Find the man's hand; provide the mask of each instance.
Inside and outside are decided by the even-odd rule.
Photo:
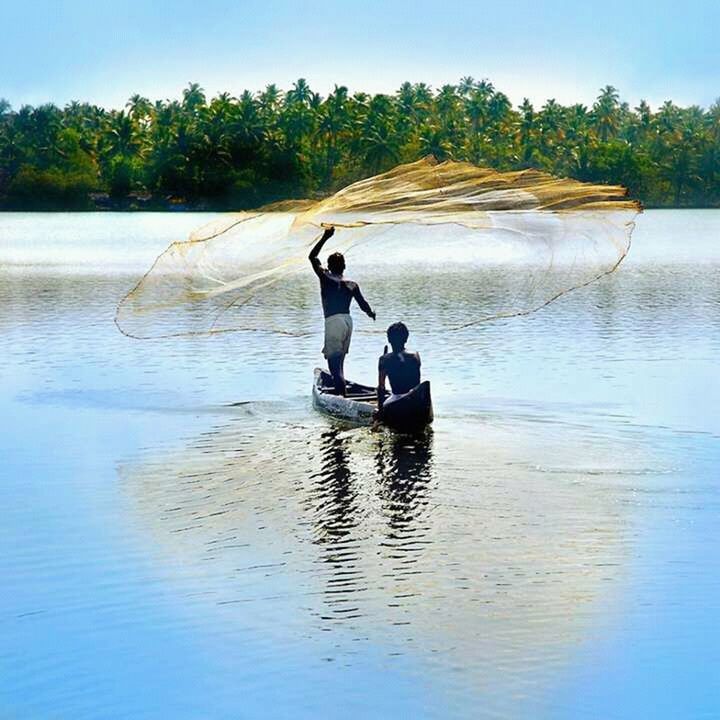
[[[372,318],[373,321],[377,320],[376,319],[376,315],[375,311],[371,310],[368,314],[368,316]]]
[[[315,272],[320,276],[322,272],[321,265],[318,256],[325,242],[334,234],[335,230],[334,226],[327,226],[324,230],[322,237],[317,241],[311,250],[308,257],[312,264]]]

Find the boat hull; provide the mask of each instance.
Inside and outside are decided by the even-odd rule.
[[[380,418],[382,423],[396,430],[404,432],[415,432],[423,429],[433,421],[433,412],[429,381],[424,381],[407,393],[390,402],[385,403]]]
[[[346,397],[333,394],[333,384],[331,375],[317,367],[314,374],[313,393],[313,404],[318,410],[337,418],[361,425],[371,425],[376,408],[375,390],[370,387],[347,382]]]
[[[328,373],[318,368],[315,371],[312,394],[314,407],[319,410],[334,417],[359,425],[370,425],[376,417],[376,389],[348,381],[346,397],[334,395],[332,379]],[[433,413],[429,382],[425,381],[409,392],[386,404],[378,418],[382,424],[401,432],[418,432],[433,421]]]

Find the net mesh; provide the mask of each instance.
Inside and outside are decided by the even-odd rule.
[[[627,254],[639,204],[626,198],[625,188],[557,178],[537,170],[500,172],[460,162],[437,162],[430,157],[350,185],[326,200],[279,203],[251,212],[228,214],[192,233],[188,240],[172,243],[118,307],[116,321],[123,334],[144,338],[245,330],[261,330],[299,335],[311,332],[306,315],[316,315],[317,289],[306,258],[322,227],[332,225],[338,229],[327,250],[345,252],[353,278],[361,282],[364,292],[379,309],[387,302],[405,318],[421,317],[441,330],[452,330],[498,318],[531,313],[565,293],[613,271]]]

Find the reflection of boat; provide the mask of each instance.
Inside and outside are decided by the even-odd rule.
[[[370,387],[347,381],[345,398],[335,394],[332,377],[326,372],[316,367],[314,375],[313,401],[316,408],[333,416],[359,424],[371,424],[376,407],[376,390]],[[409,392],[385,404],[380,419],[387,426],[400,431],[415,431],[423,428],[433,421],[433,413],[429,382],[425,381]]]

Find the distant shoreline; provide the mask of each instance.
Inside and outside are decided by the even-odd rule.
[[[129,213],[190,213],[194,212],[219,213],[241,212],[258,210],[258,207],[231,207],[205,202],[174,202],[162,201],[150,202],[135,205],[131,202],[124,202],[90,205],[86,207],[21,208],[23,207],[6,208],[0,207],[0,214],[23,213],[27,214],[70,213]],[[669,205],[643,204],[643,210],[720,210],[720,205]]]
[[[537,108],[527,98],[517,106],[488,80],[468,77],[433,90],[427,83],[403,82],[394,93],[351,93],[341,84],[325,97],[313,91],[302,77],[285,91],[272,84],[260,92],[222,93],[210,98],[197,83],[190,83],[179,99],[153,100],[135,93],[122,109],[107,110],[85,102],[13,107],[0,98],[0,210],[219,211],[256,208],[279,199],[328,196],[351,184],[428,156],[501,171],[539,170],[556,177],[601,185],[620,185],[647,208],[720,208],[720,99],[708,108],[682,107],[669,100],[654,109],[644,100],[633,109],[610,84],[600,89],[593,104],[560,104],[551,98]]]

